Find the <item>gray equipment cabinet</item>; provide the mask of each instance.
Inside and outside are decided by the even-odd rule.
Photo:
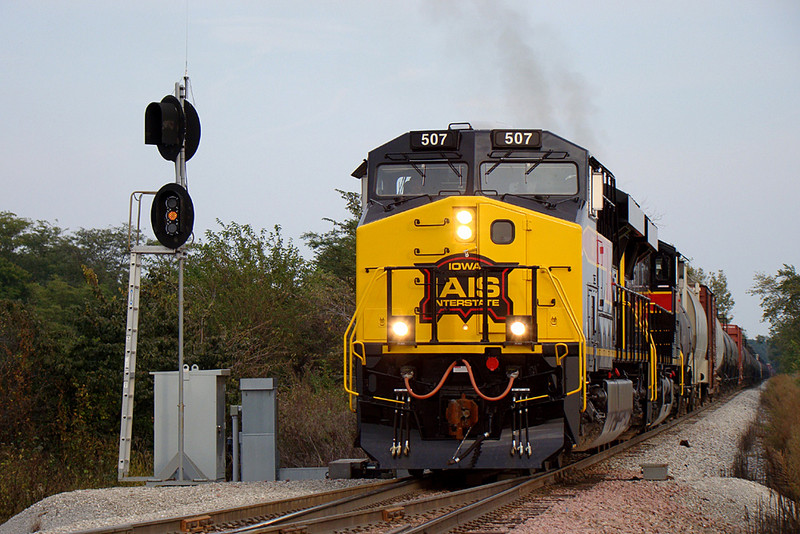
[[[276,481],[278,461],[278,455],[276,439],[277,431],[277,399],[274,378],[242,378],[239,383],[242,397],[241,466],[241,481]]]
[[[200,472],[191,476],[196,479],[212,481],[225,481],[225,423],[226,419],[225,398],[225,382],[230,373],[229,369],[200,370],[195,367],[191,369],[186,368],[184,372],[184,452]],[[178,455],[178,371],[150,372],[154,377],[154,473],[159,474]]]

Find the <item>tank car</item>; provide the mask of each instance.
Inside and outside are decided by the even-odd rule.
[[[358,444],[383,469],[539,469],[558,463],[566,452],[600,447],[658,423],[710,391],[718,343],[709,345],[711,296],[685,284],[685,264],[677,248],[658,239],[657,228],[631,196],[617,188],[614,175],[585,149],[549,131],[534,129],[473,129],[465,124],[442,129],[408,132],[374,149],[352,175],[361,180],[363,212],[357,231],[356,310],[344,336],[344,386],[358,421]]]

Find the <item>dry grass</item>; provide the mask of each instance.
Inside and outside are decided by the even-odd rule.
[[[766,415],[763,436],[764,453],[767,464],[767,475],[769,485],[790,499],[796,502],[800,501],[800,385],[797,378],[779,374],[770,381],[762,396],[761,403]]]
[[[340,387],[324,386],[316,387],[306,382],[299,382],[290,389],[280,391],[278,399],[279,421],[279,447],[281,467],[294,467],[327,466],[329,462],[342,458],[364,457],[364,452],[353,447],[356,430],[355,414],[349,411],[347,399]]]
[[[759,419],[753,422],[740,439],[739,452],[732,467],[733,476],[756,481],[773,489],[778,493],[778,497],[760,505],[756,515],[748,521],[747,532],[754,534],[779,534],[800,532],[800,384],[797,377],[778,375],[770,380],[762,394]]]
[[[772,499],[767,503],[760,502],[759,507],[754,517],[748,519],[747,534],[788,534],[800,532],[800,509],[797,502],[780,495],[776,499]]]

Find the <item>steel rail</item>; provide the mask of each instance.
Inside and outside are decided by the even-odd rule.
[[[370,507],[376,504],[425,487],[429,486],[432,478],[418,479],[405,479],[393,486],[355,494],[340,499],[299,510],[274,518],[243,527],[222,531],[225,534],[237,534],[263,532],[271,532],[273,527],[280,531],[286,529],[286,524],[300,521],[319,520],[345,514],[359,508]]]
[[[414,489],[419,481],[410,477],[400,479],[383,481],[368,484],[364,484],[320,493],[316,493],[274,501],[202,513],[134,523],[126,523],[112,526],[100,527],[88,530],[76,531],[76,534],[161,534],[165,532],[180,532],[183,524],[202,521],[211,524],[216,525],[246,520],[256,517],[280,515],[285,515],[300,509],[307,509],[358,497],[368,492],[378,500],[383,500]]]
[[[261,534],[287,532],[322,533],[366,525],[392,522],[411,516],[449,507],[460,507],[469,502],[479,501],[520,484],[531,477],[519,477],[493,483],[414,500],[362,510],[358,510],[331,516],[325,516],[287,523],[273,524],[261,526],[256,525],[231,532],[246,532],[250,534]]]

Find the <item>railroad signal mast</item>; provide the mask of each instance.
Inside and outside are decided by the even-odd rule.
[[[185,163],[196,153],[200,139],[200,122],[196,109],[185,99],[189,78],[185,75],[182,82],[175,83],[175,94],[166,96],[159,102],[151,102],[145,109],[145,144],[156,145],[161,156],[175,164],[175,182],[166,184],[157,191],[135,191],[131,196],[129,215],[130,270],[128,300],[118,471],[118,480],[154,480],[149,477],[128,477],[132,431],[141,269],[141,256],[147,254],[173,255],[178,261],[178,454],[155,477],[156,481],[172,480],[176,483],[183,483],[206,477],[184,452],[184,392],[183,315],[184,305],[183,288],[184,261],[187,255],[184,245],[192,234],[194,218],[194,207],[188,191]],[[142,197],[152,195],[151,224],[160,246],[139,245]],[[132,240],[133,203],[135,199],[138,207],[136,235]]]

